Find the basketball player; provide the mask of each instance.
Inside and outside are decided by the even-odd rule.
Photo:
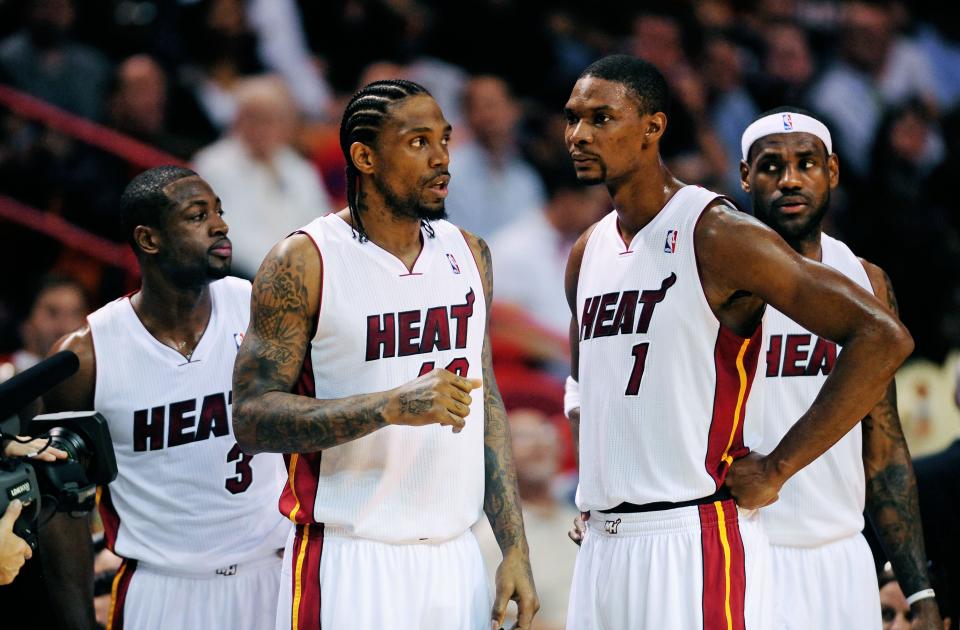
[[[663,77],[651,64],[619,54],[599,60],[583,71],[566,105],[566,139],[579,179],[587,183],[605,183],[617,208],[580,237],[570,257],[565,284],[572,311],[573,376],[566,408],[579,408],[580,418],[571,410],[579,441],[580,480],[577,507],[590,515],[574,573],[567,628],[577,630],[635,628],[773,629],[767,541],[753,509],[774,502],[783,483],[846,433],[880,397],[894,371],[913,348],[909,334],[873,296],[837,272],[799,256],[772,231],[713,192],[677,181],[660,161],[659,142],[666,128],[667,90]],[[817,401],[768,455],[750,453],[757,399],[749,399],[762,343],[761,318],[766,301],[845,348]]]
[[[835,445],[783,485],[779,500],[760,512],[771,543],[777,629],[820,629],[876,628],[881,625],[880,606],[873,556],[861,533],[865,507],[908,595],[913,595],[914,628],[942,629],[927,571],[915,478],[896,408],[895,385],[891,382],[882,400]],[[832,267],[878,297],[896,314],[898,306],[888,277],[879,267],[856,257],[846,245],[821,231],[831,192],[839,183],[839,163],[826,125],[799,109],[781,108],[762,114],[742,134],[741,186],[750,195],[755,217],[775,230],[798,254]],[[762,452],[772,451],[796,419],[812,404],[833,369],[839,350],[832,341],[821,339],[771,306],[765,313],[763,336],[766,354],[762,440],[751,446]]]
[[[232,251],[219,200],[207,183],[189,169],[167,166],[149,170],[132,179],[121,199],[120,216],[142,268],[142,288],[133,295],[115,300],[87,317],[87,325],[62,340],[53,350],[70,349],[80,357],[80,372],[43,398],[48,411],[97,409],[108,421],[118,466],[117,480],[100,490],[99,505],[108,547],[124,559],[114,582],[110,629],[222,628],[262,629],[273,624],[280,573],[279,554],[291,526],[273,508],[283,485],[283,462],[279,456],[244,454],[231,434],[231,369],[249,317],[250,283],[228,276]],[[93,628],[92,561],[87,520],[58,517],[59,522],[41,533],[44,568],[64,627]]]
[[[254,280],[251,325],[238,356],[235,373],[237,435],[245,450],[288,453],[289,480],[279,507],[297,526],[286,550],[276,629],[355,628],[361,630],[476,630],[502,624],[509,598],[518,600],[519,628],[529,629],[538,604],[530,568],[511,454],[508,423],[492,370],[487,321],[492,292],[490,252],[483,241],[443,220],[447,193],[450,125],[426,89],[406,80],[372,82],[353,96],[342,117],[340,143],[347,164],[348,208],[317,219],[273,248]],[[485,511],[503,554],[491,616],[482,555],[470,528]]]

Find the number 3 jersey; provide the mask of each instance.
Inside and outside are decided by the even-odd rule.
[[[588,239],[581,265],[576,298],[579,334],[579,376],[581,404],[578,506],[581,510],[608,510],[622,503],[684,502],[713,495],[720,487],[733,460],[748,453],[743,435],[750,435],[757,400],[750,400],[761,344],[760,326],[749,339],[741,337],[719,323],[702,290],[694,247],[694,230],[703,211],[719,195],[697,186],[685,186],[626,244],[621,236],[615,210],[599,222]]]
[[[332,214],[315,220],[302,229],[315,243],[322,261],[321,296],[316,328],[306,355],[298,393],[320,399],[333,399],[394,389],[435,368],[445,368],[464,377],[481,379],[486,307],[479,269],[471,250],[459,228],[443,220],[431,222],[435,237],[421,229],[423,248],[410,271],[403,262],[371,241],[360,242],[344,219]],[[317,453],[291,455],[288,462],[289,482],[280,501],[281,511],[296,523],[323,522],[327,532],[396,543],[450,540],[467,530],[481,517],[484,492],[484,388],[472,390],[472,405],[463,430],[454,434],[448,425],[386,426],[359,438]]]
[[[232,431],[232,372],[236,355],[249,320],[250,284],[234,277],[210,283],[212,310],[207,326],[190,360],[159,341],[145,329],[127,297],[113,301],[89,316],[96,361],[95,408],[107,419],[118,466],[118,478],[100,491],[99,506],[109,547],[120,556],[168,569],[205,572],[264,557],[283,547],[291,524],[276,512],[276,502],[285,481],[282,456],[275,454],[246,455],[237,445]]]

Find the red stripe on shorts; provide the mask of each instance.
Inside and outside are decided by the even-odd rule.
[[[124,612],[125,602],[131,581],[137,565],[137,560],[124,559],[114,579],[112,590],[110,612],[108,617],[107,630],[123,630]]]
[[[703,567],[703,593],[702,598],[703,630],[745,630],[744,606],[745,602],[745,566],[743,544],[740,536],[736,504],[731,500],[699,505]]]
[[[321,596],[319,576],[320,560],[322,552],[324,533],[323,524],[297,524],[292,552],[292,590],[291,630],[321,630]]]

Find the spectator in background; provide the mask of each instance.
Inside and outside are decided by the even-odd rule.
[[[559,498],[561,488],[556,487],[560,465],[561,443],[557,425],[539,410],[517,409],[511,411],[509,417],[518,487],[522,504],[524,525],[530,550],[530,558],[541,606],[532,626],[533,630],[564,630],[569,592],[577,550],[574,546],[564,544],[564,534],[572,520],[580,514],[572,504]],[[500,564],[499,549],[487,522],[483,518],[476,534],[489,572]]]
[[[709,119],[723,148],[727,168],[721,184],[723,191],[740,202],[743,207],[749,206],[749,198],[740,187],[739,163],[741,150],[740,141],[742,131],[759,116],[760,111],[745,86],[743,78],[743,52],[728,36],[717,34],[707,39],[704,49],[701,71],[708,92],[709,106]]]
[[[904,594],[891,569],[888,562],[878,577],[880,592],[882,630],[908,630],[912,629],[913,614]],[[948,630],[951,626],[951,621],[945,613],[943,620],[943,629]]]
[[[668,127],[662,142],[662,155],[667,166],[679,179],[694,182],[707,187],[722,188],[728,167],[722,143],[712,128],[708,110],[707,87],[690,62],[684,44],[685,24],[676,10],[647,10],[639,13],[634,19],[632,33],[628,41],[627,52],[653,64],[666,78],[670,91],[670,103],[668,115]]]
[[[496,300],[498,304],[510,304],[521,307],[537,323],[556,335],[560,339],[566,339],[569,329],[570,317],[563,286],[567,259],[574,242],[591,225],[600,219],[610,208],[609,197],[602,186],[585,186],[578,181],[570,164],[564,161],[541,170],[549,197],[543,208],[525,215],[509,223],[490,239],[491,252],[497,261],[495,272]]]
[[[885,2],[853,1],[844,6],[841,30],[838,34],[841,55],[816,83],[811,92],[811,107],[830,118],[838,137],[840,159],[861,179],[867,176],[870,163],[870,151],[876,131],[887,106],[900,104],[911,97],[919,97],[934,102],[936,91],[934,78],[927,59],[914,42],[898,36],[892,10]]]
[[[751,91],[760,110],[772,109],[786,103],[808,103],[807,92],[814,75],[815,67],[808,38],[806,32],[796,24],[785,22],[772,25],[763,33],[765,48],[762,58],[762,71],[752,78]]]
[[[450,218],[464,229],[484,238],[488,238],[507,223],[543,207],[545,200],[543,185],[534,169],[520,157],[517,139],[517,131],[521,116],[521,109],[505,81],[495,76],[481,75],[472,78],[467,84],[463,97],[463,110],[472,136],[471,140],[451,150],[450,165],[451,180],[447,206]]]
[[[0,80],[73,113],[91,119],[99,119],[102,114],[102,104],[109,79],[110,67],[105,57],[97,50],[73,41],[69,36],[75,17],[75,6],[73,0],[30,0],[26,7],[27,17],[24,28],[0,43]]]
[[[937,586],[937,600],[944,618],[948,617],[955,621],[960,620],[960,541],[956,528],[957,508],[960,504],[960,437],[939,453],[913,459],[913,464],[917,482],[920,508],[927,554],[931,564],[931,574]],[[960,369],[955,378],[954,398],[956,403],[960,407]]]
[[[0,358],[0,382],[33,366],[45,357],[54,343],[62,336],[82,325],[89,310],[89,306],[85,289],[75,280],[69,276],[53,274],[41,279],[36,295],[26,318],[20,326],[21,348],[8,356]]]
[[[314,167],[294,150],[292,144],[298,120],[298,112],[290,94],[282,80],[269,76],[246,79],[236,90],[237,112],[230,135],[197,153],[194,160],[195,169],[220,194],[223,207],[232,227],[231,236],[235,246],[233,260],[235,273],[252,278],[265,255],[278,240],[331,210],[329,198]]]

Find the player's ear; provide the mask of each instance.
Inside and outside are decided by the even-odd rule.
[[[741,187],[744,192],[749,194],[751,189],[750,185],[749,176],[750,168],[746,161],[741,161],[739,167],[740,181]]]
[[[839,184],[839,160],[836,153],[832,153],[828,156],[827,163],[829,182],[829,186],[831,190],[836,188]]]
[[[360,142],[354,142],[350,147],[350,156],[355,166],[359,172],[369,175],[373,173],[375,166],[375,157],[371,148]]]
[[[138,225],[134,230],[134,242],[139,249],[145,254],[152,255],[156,254],[159,250],[160,242],[158,231],[154,227],[142,225]]]
[[[657,112],[648,116],[646,120],[646,126],[644,132],[644,139],[645,143],[657,143],[665,131],[667,124],[667,120],[666,115],[662,112]]]

